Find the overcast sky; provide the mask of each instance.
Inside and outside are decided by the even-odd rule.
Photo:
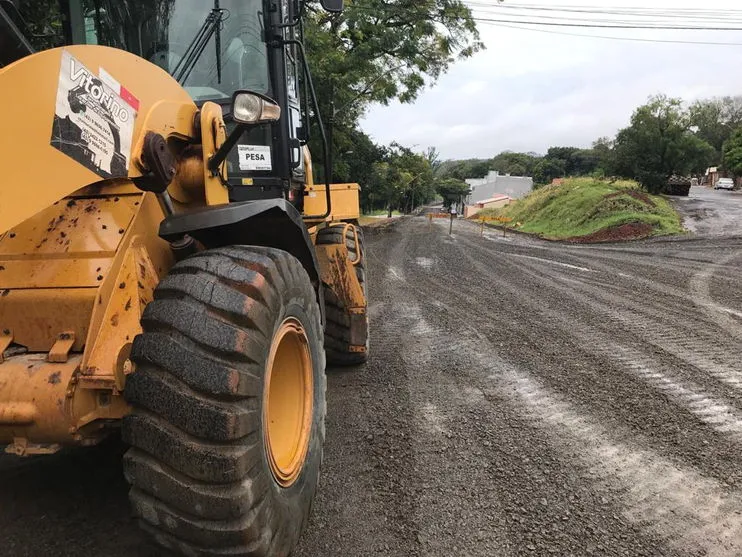
[[[689,100],[706,97],[742,94],[742,46],[668,44],[633,42],[568,36],[480,24],[480,32],[487,49],[464,61],[459,61],[434,85],[425,90],[413,104],[372,107],[362,121],[362,127],[376,141],[385,144],[396,141],[420,151],[429,146],[437,146],[442,158],[489,158],[504,150],[544,153],[549,146],[588,146],[599,136],[613,136],[619,128],[626,126],[633,110],[652,94],[663,93]],[[742,43],[742,31],[675,31],[582,29],[541,27],[550,31],[669,40],[686,40]],[[740,5],[730,0],[653,0],[650,4],[634,0],[561,0],[505,0],[508,5],[549,5],[621,6],[682,7],[704,9],[740,9]],[[493,8],[475,15],[506,18],[511,12],[493,12]],[[731,22],[728,26],[742,27]]]

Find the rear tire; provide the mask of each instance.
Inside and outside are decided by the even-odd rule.
[[[124,439],[132,446],[124,458],[125,474],[131,485],[130,497],[134,514],[145,531],[162,547],[187,555],[210,556],[220,555],[285,556],[293,550],[307,522],[318,481],[324,437],[325,399],[325,358],[319,305],[310,279],[298,260],[284,251],[266,248],[242,246],[207,250],[178,263],[157,288],[141,319],[144,332],[135,339],[131,357],[137,370],[128,377],[125,394],[133,409],[123,422]]]
[[[367,334],[365,341],[366,352],[355,352],[350,350],[351,326],[350,316],[343,302],[339,299],[328,285],[323,284],[324,291],[326,324],[325,325],[325,347],[328,363],[332,365],[346,366],[363,364],[368,360],[369,342],[368,332],[369,328],[368,313],[365,317]],[[352,229],[346,230],[344,225],[336,225],[326,227],[318,232],[316,243],[321,245],[346,243],[351,261],[355,261],[359,256],[354,235]],[[368,298],[365,264],[365,255],[355,267],[356,275],[367,300]],[[360,227],[356,227],[361,252],[364,253],[363,233]]]

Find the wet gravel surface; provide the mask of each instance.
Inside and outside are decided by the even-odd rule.
[[[371,295],[372,357],[365,367],[328,371],[327,437],[323,475],[310,524],[296,556],[478,556],[521,555],[742,556],[742,363],[742,237],[700,237],[595,246],[570,246],[512,237],[457,221],[451,237],[446,223],[409,218],[366,238]],[[121,446],[114,442],[90,451],[71,451],[42,459],[22,460],[0,455],[0,555],[104,555],[116,557],[157,555],[129,519],[120,462]]]
[[[688,197],[668,197],[684,218],[684,226],[693,233],[708,235],[742,235],[742,191],[715,190],[705,187],[692,187]]]
[[[742,328],[742,240],[727,238],[664,240],[594,247],[550,244],[488,230],[482,238],[477,227],[457,221],[452,238],[447,235],[447,224],[409,218],[385,234],[369,235],[373,358],[365,368],[329,374],[328,436],[325,471],[313,518],[297,555],[484,555],[742,555],[742,467],[742,365],[738,362]]]

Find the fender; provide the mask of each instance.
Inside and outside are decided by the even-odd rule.
[[[267,199],[205,207],[181,214],[170,215],[161,222],[159,233],[160,237],[171,242],[181,239],[186,233],[201,243],[208,249],[233,245],[255,245],[280,249],[292,254],[301,262],[317,290],[320,302],[322,302],[322,291],[320,287],[320,270],[315,249],[300,213],[290,203],[283,199]]]

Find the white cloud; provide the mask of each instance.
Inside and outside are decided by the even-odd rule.
[[[587,146],[599,136],[610,136],[627,123],[633,110],[652,94],[663,93],[689,100],[712,96],[742,94],[742,73],[737,71],[742,50],[741,46],[686,45],[605,40],[482,25],[480,29],[487,49],[468,60],[458,63],[432,87],[423,92],[414,104],[372,107],[362,122],[362,128],[378,142],[387,143],[394,141],[421,148],[434,144],[445,158],[490,157],[503,150],[544,152],[551,145]],[[710,41],[742,43],[742,31],[670,31],[569,29],[565,32],[639,37],[645,39]],[[695,0],[655,0],[651,7],[699,7]],[[704,9],[739,9],[737,4],[729,0],[717,0],[700,6]],[[636,0],[611,0],[610,6],[636,6]],[[569,4],[598,5],[595,0],[570,0]],[[507,2],[517,6],[517,0]]]

